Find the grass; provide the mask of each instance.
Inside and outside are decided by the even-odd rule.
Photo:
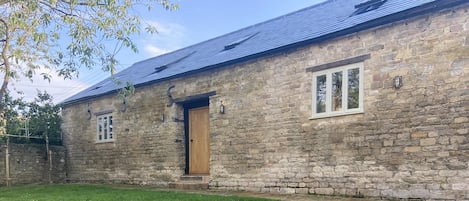
[[[4,187],[0,188],[0,201],[269,201],[269,199],[231,196],[213,195],[190,193],[144,189],[121,188],[117,187],[102,185],[43,185],[39,186],[32,186],[12,187],[8,188]]]

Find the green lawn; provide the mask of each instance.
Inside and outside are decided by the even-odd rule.
[[[14,187],[8,188],[4,187],[0,188],[0,201],[269,201],[269,199],[257,198],[251,198],[231,196],[213,195],[187,193],[146,189],[136,189],[124,188],[101,185],[43,185],[39,186],[30,186]]]

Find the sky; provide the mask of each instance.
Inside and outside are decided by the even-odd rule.
[[[326,0],[290,0],[288,1],[278,0],[176,0],[180,7],[175,11],[166,11],[161,8],[155,8],[151,13],[144,11],[141,13],[143,20],[155,26],[158,30],[158,34],[151,35],[147,34],[142,34],[133,38],[140,52],[134,53],[129,50],[125,50],[120,52],[117,57],[120,63],[116,71],[120,71],[139,61],[147,59],[201,42],[259,23],[314,5],[322,2]],[[50,83],[39,78],[35,77],[32,82],[28,80],[24,79],[10,85],[10,89],[14,89],[23,91],[25,100],[31,100],[37,95],[36,90],[45,90],[54,97],[54,102],[58,103],[75,94],[110,76],[111,75],[97,68],[92,70],[84,69],[80,70],[79,79],[67,80],[54,76]]]

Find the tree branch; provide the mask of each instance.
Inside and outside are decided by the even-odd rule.
[[[92,5],[103,6],[107,4],[103,3],[98,3],[94,4],[87,2],[76,2],[78,3],[74,3],[74,5],[85,6],[94,6]],[[73,4],[70,1],[60,0],[60,2],[65,3],[71,5],[69,4]]]
[[[58,12],[64,15],[65,16],[69,16],[78,17],[78,16],[67,12],[60,9],[51,5],[48,3],[43,1],[39,1],[39,3],[48,7],[54,11]]]
[[[4,96],[6,92],[10,77],[11,68],[9,60],[8,53],[10,46],[10,40],[11,40],[9,31],[9,26],[7,22],[2,18],[0,18],[0,22],[2,23],[5,28],[5,41],[1,54],[1,56],[3,60],[5,68],[4,69],[4,77],[3,82],[0,88],[0,114],[3,114],[4,108]]]

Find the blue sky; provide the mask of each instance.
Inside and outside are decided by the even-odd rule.
[[[326,0],[292,0],[288,1],[272,0],[251,0],[247,1],[235,0],[178,0],[180,7],[177,11],[166,11],[160,8],[156,8],[150,14],[146,11],[142,11],[142,15],[145,21],[154,25],[159,30],[158,34],[153,35],[143,34],[132,39],[138,44],[139,53],[137,54],[130,51],[122,51],[118,56],[121,64],[117,70],[119,71],[132,65],[133,63],[204,41],[252,25],[302,9],[324,1]],[[100,81],[109,76],[109,74],[103,72],[99,69],[89,70],[84,69],[80,71],[79,78],[74,80],[64,80],[61,78],[54,79],[50,84],[41,80],[37,80],[33,83],[28,83],[22,82],[13,86],[25,92],[25,96],[27,100],[33,98],[36,94],[36,88],[47,91],[54,96],[55,102],[59,102],[72,95]]]
[[[180,10],[169,12],[159,9],[150,15],[146,15],[147,21],[154,22],[161,33],[151,37],[151,43],[145,43],[149,41],[140,40],[141,54],[137,55],[137,61],[150,57],[155,56],[154,53],[158,53],[157,49],[150,50],[149,45],[156,47],[162,52],[169,51],[185,47],[189,45],[197,43],[252,25],[313,5],[324,0],[294,0],[290,1],[268,0],[252,0],[248,1],[232,0],[201,0],[197,1],[191,0],[179,0]]]

